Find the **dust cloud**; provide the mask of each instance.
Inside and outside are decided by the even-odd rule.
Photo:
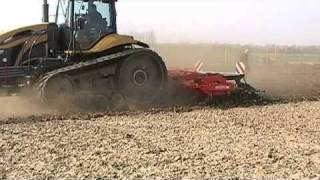
[[[0,120],[3,119],[14,117],[27,116],[36,115],[40,115],[52,113],[52,110],[49,110],[49,109],[42,106],[34,101],[33,102],[24,98],[20,97],[12,96],[14,97],[0,97],[0,107],[1,105],[0,112]]]
[[[253,70],[248,75],[248,82],[252,84],[256,87],[260,89],[265,90],[268,95],[273,96],[277,96],[289,98],[316,98],[320,97],[320,65],[275,65],[269,64],[271,65],[255,65]]]
[[[246,81],[258,90],[263,91],[266,96],[275,97],[279,97],[287,99],[304,98],[316,98],[320,97],[320,64],[294,64],[278,62],[277,64],[256,62],[255,59],[250,59],[250,71],[246,75]],[[192,68],[198,60],[204,62],[204,70],[215,72],[235,72],[235,64],[240,58],[242,52],[241,48],[230,48],[226,50],[223,45],[201,44],[200,45],[194,44],[170,44],[166,45],[156,45],[154,48],[163,58],[169,68]]]
[[[272,97],[280,97],[288,99],[301,98],[320,98],[320,65],[314,64],[310,65],[306,64],[285,64],[257,63],[253,61],[250,65],[250,71],[246,77],[247,82],[258,90],[264,91],[264,95]],[[242,51],[238,49],[232,49],[227,54],[222,46],[206,44],[163,44],[154,46],[153,49],[161,55],[168,67],[168,69],[174,69],[193,68],[196,62],[200,61],[204,62],[204,68],[203,70],[215,72],[235,72],[235,64],[239,59]],[[0,100],[0,117],[4,119],[9,117],[13,117],[37,115],[49,114],[53,112],[53,111],[31,100],[32,101],[19,97],[2,97]],[[96,103],[89,102],[85,103],[80,104],[86,104],[85,109],[87,109]],[[99,104],[103,101],[99,98]],[[105,106],[105,103],[100,106]]]

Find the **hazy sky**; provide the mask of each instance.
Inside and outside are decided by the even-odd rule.
[[[119,0],[117,5],[118,9],[118,20],[119,31],[123,33],[134,31],[154,31],[160,41],[164,41],[175,42],[179,41],[190,42],[208,42],[231,43],[248,43],[259,44],[272,43],[281,44],[320,45],[320,0]],[[19,6],[17,1],[8,1],[2,2],[0,9],[0,29],[10,29],[19,25],[25,25],[39,22],[41,19],[41,4],[42,0],[19,0]],[[51,2],[55,0],[48,0]]]

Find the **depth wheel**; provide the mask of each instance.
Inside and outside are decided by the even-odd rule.
[[[45,84],[41,91],[40,98],[41,102],[50,107],[55,108],[61,109],[62,108],[66,108],[67,106],[72,104],[72,95],[74,92],[74,82],[67,76],[58,76],[56,77],[50,78]]]
[[[161,58],[155,53],[151,51],[146,51],[134,54],[125,59],[118,69],[117,75],[118,79],[118,89],[125,100],[129,105],[137,105],[139,106],[144,105],[148,105],[152,103],[159,97],[165,86],[167,79],[167,70],[165,65]]]

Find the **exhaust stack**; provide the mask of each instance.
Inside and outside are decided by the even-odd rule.
[[[48,23],[49,21],[49,5],[47,0],[44,0],[43,3],[43,17],[42,21],[45,23]]]

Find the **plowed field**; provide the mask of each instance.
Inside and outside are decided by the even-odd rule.
[[[120,112],[89,113],[66,115],[46,115],[21,118],[4,118],[0,125],[0,178],[16,179],[71,178],[167,178],[189,178],[230,177],[251,178],[272,177],[297,178],[301,177],[314,178],[320,175],[320,102],[300,102],[293,103],[223,109],[206,107],[176,108],[138,112]]]

